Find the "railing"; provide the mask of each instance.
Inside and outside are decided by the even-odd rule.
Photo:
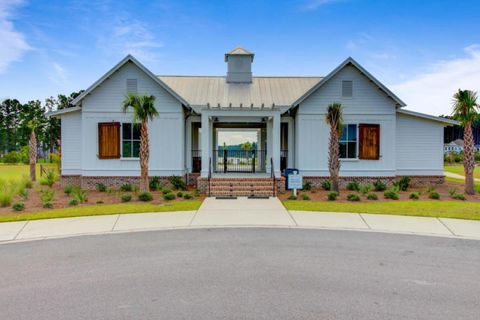
[[[282,174],[287,167],[288,165],[288,150],[286,149],[280,151],[280,172],[282,172]]]
[[[270,158],[271,166],[271,174],[273,189],[273,195],[275,198],[276,194],[276,180],[274,166],[273,158]]]
[[[195,173],[201,172],[201,155],[201,150],[192,150],[192,172]]]
[[[213,163],[214,167],[213,171],[219,173],[235,172],[240,173],[248,173],[265,172],[266,163],[266,151],[253,149],[251,150],[237,150],[219,149],[217,150],[213,150]]]

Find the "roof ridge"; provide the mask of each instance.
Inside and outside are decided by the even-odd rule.
[[[252,76],[252,78],[324,78],[324,76],[299,76],[279,75],[271,75],[273,76],[265,75],[262,75],[258,76]],[[155,75],[158,77],[205,77],[203,78],[211,77],[222,78],[226,78],[226,76],[218,75]]]

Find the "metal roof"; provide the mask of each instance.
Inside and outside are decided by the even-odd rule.
[[[428,120],[430,120],[442,123],[446,125],[457,125],[461,124],[458,121],[442,117],[439,117],[427,114],[417,112],[405,109],[397,109],[396,112],[399,113],[415,117],[422,118]]]
[[[187,101],[191,107],[225,108],[254,109],[271,109],[275,107],[291,107],[294,102],[323,78],[319,77],[252,77],[252,83],[227,83],[224,76],[159,76],[159,79],[166,84],[179,95]]]

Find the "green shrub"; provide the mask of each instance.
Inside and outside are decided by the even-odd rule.
[[[46,209],[50,209],[53,208],[53,204],[51,202],[47,202],[43,204],[42,207]]]
[[[22,187],[24,188],[28,188],[29,189],[33,187],[33,183],[31,179],[27,176],[23,176],[25,177],[22,177],[21,182],[20,182]]]
[[[189,193],[184,193],[183,198],[186,199],[191,199],[192,197],[193,196]]]
[[[97,183],[96,186],[96,190],[100,192],[105,192],[107,191],[107,187],[102,183]]]
[[[41,178],[40,183],[42,185],[46,185],[50,187],[51,188],[56,181],[57,179],[57,175],[55,171],[53,170],[47,170],[44,176],[44,177]]]
[[[388,188],[387,187],[386,183],[383,182],[379,179],[377,179],[373,184],[374,190],[377,191],[384,191]]]
[[[355,178],[354,180],[348,183],[346,187],[348,189],[346,190],[354,191],[358,191],[360,190],[360,186],[357,180]]]
[[[110,187],[111,188],[107,188],[106,192],[109,194],[111,194],[115,193],[115,190],[114,189]]]
[[[149,192],[142,192],[138,194],[138,200],[146,202],[154,200],[153,199],[153,197],[151,193]]]
[[[149,184],[150,190],[154,191],[158,191],[161,190],[162,186],[160,178],[157,176],[153,176],[155,177],[152,177]]]
[[[450,188],[448,191],[449,195],[452,197],[457,194],[458,190],[455,188]]]
[[[180,190],[186,191],[186,185],[182,177],[178,176],[170,176],[169,178],[169,182],[173,185],[175,189]]]
[[[310,181],[306,181],[305,183],[304,181],[303,188],[302,186],[303,190],[307,191],[311,191],[312,187],[312,183]]]
[[[372,187],[370,184],[366,184],[368,185],[362,185],[359,187],[359,191],[362,195],[366,195],[367,194],[371,191]]]
[[[122,184],[120,188],[120,191],[125,192],[131,192],[133,191],[133,187],[132,184],[128,183],[124,183],[126,184]]]
[[[433,191],[429,193],[429,198],[432,199],[436,200],[440,199],[440,195],[437,191]]]
[[[377,194],[373,193],[368,193],[367,195],[367,199],[370,200],[378,200],[378,198]]]
[[[360,201],[360,198],[358,194],[350,193],[352,194],[348,194],[347,196],[347,200],[350,201]]]
[[[172,190],[166,187],[162,189],[162,193],[165,194],[172,193]]]
[[[121,196],[121,201],[124,202],[130,202],[132,198],[133,197],[129,194],[125,194]]]
[[[398,192],[396,188],[390,188],[384,192],[384,197],[387,199],[395,200],[399,200],[399,196]]]
[[[20,202],[19,202],[12,204],[12,209],[15,211],[23,211],[25,208],[25,204]]]
[[[192,194],[193,197],[198,197],[200,195],[200,191],[197,189],[195,189]]]
[[[404,176],[399,179],[399,180],[394,183],[394,185],[398,187],[400,191],[407,191],[408,189],[410,184],[411,178],[407,176]]]
[[[457,193],[453,195],[452,198],[456,200],[460,200],[465,201],[466,199],[465,195],[463,194]]]
[[[297,196],[296,196],[292,193],[288,198],[288,200],[297,200]]]
[[[102,204],[105,202],[102,200],[98,200],[97,199],[96,204]]]
[[[409,194],[409,199],[416,200],[418,200],[420,198],[420,194],[417,192],[413,192]]]
[[[174,200],[175,198],[175,194],[171,193],[166,193],[168,194],[164,194],[163,197],[166,200]]]
[[[71,199],[68,204],[70,205],[68,206],[77,206],[78,204],[78,200],[74,199]]]
[[[80,203],[84,203],[88,201],[88,195],[87,191],[83,190],[79,188],[74,188],[74,189],[71,194],[73,198],[77,200]]]
[[[322,188],[327,191],[330,191],[332,186],[331,185],[331,181],[329,180],[324,180],[321,185]]]
[[[332,191],[328,193],[327,197],[329,201],[335,201],[339,194],[337,193],[339,192]]]
[[[19,195],[23,200],[27,200],[29,195],[28,190],[29,189],[20,189],[18,193]]]
[[[50,189],[41,189],[40,192],[40,197],[42,204],[44,208],[50,208],[53,206],[51,202],[53,200],[54,196],[54,191]]]
[[[0,206],[3,207],[7,207],[11,205],[12,203],[14,192],[14,187],[11,183],[6,181],[0,180]]]
[[[21,155],[19,152],[15,151],[12,151],[7,153],[2,157],[2,161],[7,164],[12,164],[21,163]]]
[[[311,200],[309,196],[307,194],[303,194],[302,199],[305,200]]]
[[[182,191],[178,191],[176,195],[178,196],[176,197],[181,197],[179,198],[183,197],[184,193]]]
[[[74,188],[73,186],[69,185],[68,185],[64,187],[64,193],[68,195],[69,195],[73,192]]]
[[[426,189],[426,193],[430,193],[434,191],[436,191],[435,187],[431,186]]]

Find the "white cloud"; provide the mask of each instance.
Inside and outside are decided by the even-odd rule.
[[[149,31],[146,24],[134,19],[122,18],[118,18],[113,24],[112,26],[108,26],[104,32],[98,38],[97,43],[100,48],[108,53],[116,54],[120,52],[123,55],[131,54],[133,55],[142,61],[152,61],[156,60],[156,56],[155,49],[162,47],[162,43],[157,40],[152,32]]]
[[[390,86],[391,90],[407,103],[407,108],[410,109],[435,115],[446,114],[451,114],[452,95],[460,88],[472,90],[476,91],[480,91],[480,45],[476,44],[465,48],[465,57],[457,58],[437,62],[428,67],[426,71],[417,74],[405,82]]]
[[[5,72],[8,66],[12,63],[20,60],[25,51],[29,50],[31,48],[26,41],[24,35],[20,32],[16,30],[12,21],[14,8],[22,4],[23,0],[1,0],[0,5],[0,73]]]
[[[64,85],[67,80],[67,73],[64,67],[63,67],[59,64],[57,62],[53,62],[51,66],[49,78],[51,80],[55,83],[60,85]]]
[[[303,10],[312,11],[317,9],[321,7],[322,6],[335,2],[338,2],[343,0],[306,0],[302,6],[302,8]]]

